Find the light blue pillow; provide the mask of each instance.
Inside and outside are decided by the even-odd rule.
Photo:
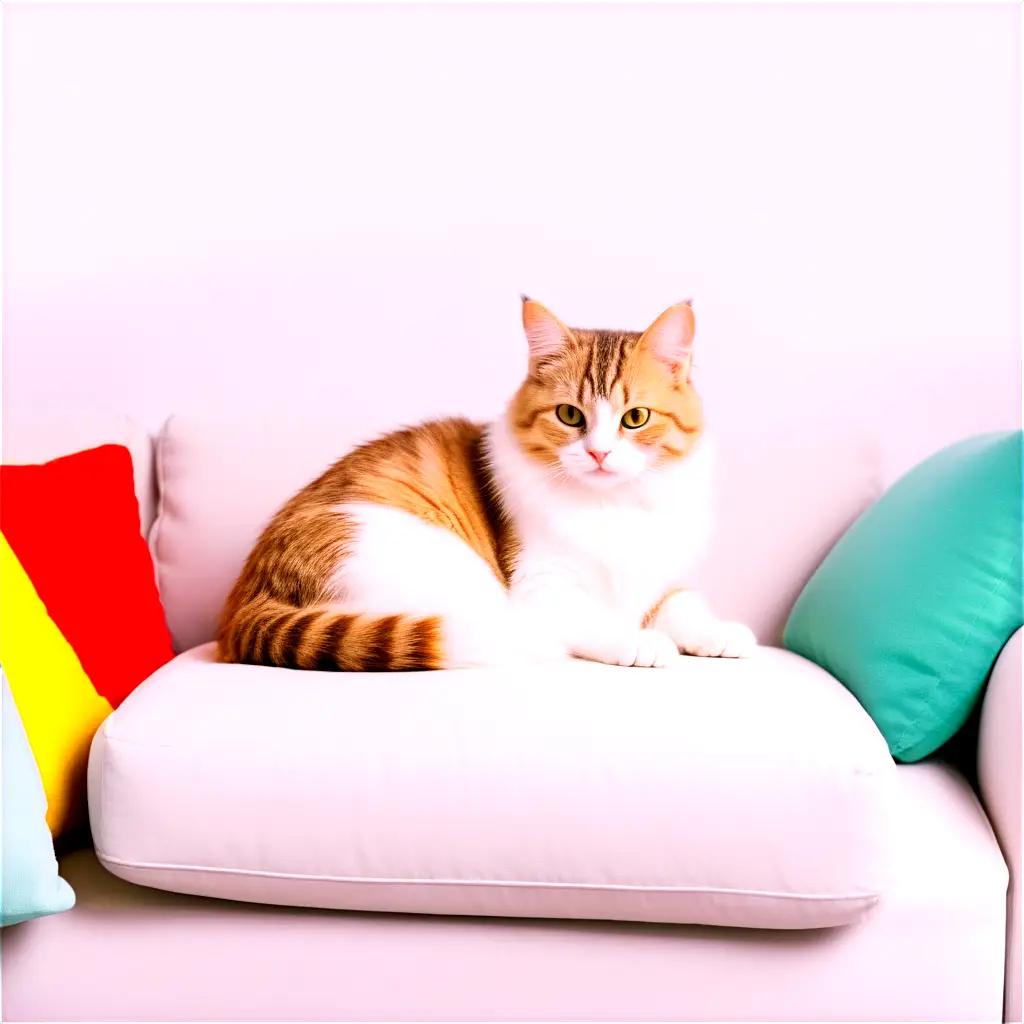
[[[71,909],[75,901],[74,891],[59,875],[51,835],[45,820],[46,804],[41,778],[22,723],[4,676],[2,680],[2,702],[0,706],[0,738],[2,758],[2,804],[0,808],[0,926],[12,925],[30,919]]]

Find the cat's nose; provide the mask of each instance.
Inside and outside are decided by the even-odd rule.
[[[599,468],[602,467],[605,459],[610,453],[609,451],[597,451],[592,449],[588,449],[588,453],[594,460]]]

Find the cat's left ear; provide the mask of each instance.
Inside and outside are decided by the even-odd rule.
[[[688,380],[690,375],[695,323],[691,300],[686,300],[670,307],[661,314],[642,335],[640,344],[666,365],[676,380]]]

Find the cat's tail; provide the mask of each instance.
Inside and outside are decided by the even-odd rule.
[[[327,671],[405,671],[438,669],[444,666],[441,617],[379,616],[350,613],[327,607],[298,608],[277,602],[259,602],[241,608],[222,626],[218,640],[218,656],[221,661]]]

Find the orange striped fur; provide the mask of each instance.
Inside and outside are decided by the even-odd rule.
[[[630,435],[637,444],[656,449],[662,464],[684,457],[704,427],[701,403],[689,377],[689,366],[679,366],[677,372],[665,372],[665,366],[644,347],[642,333],[564,328],[565,342],[556,355],[534,361],[529,375],[511,402],[510,413],[514,429],[524,451],[545,464],[555,465],[559,449],[574,438],[576,431],[550,414],[560,402],[577,406],[586,411],[597,398],[606,398],[621,409],[639,405],[653,411],[649,423]]]
[[[329,609],[326,588],[333,569],[344,556],[351,535],[345,517],[334,510],[338,504],[361,500],[396,507],[453,532],[489,564],[497,577],[505,582],[514,551],[514,540],[504,525],[490,493],[481,447],[482,426],[452,418],[396,432],[355,449],[300,492],[277,515],[259,539],[227,601],[218,632],[220,659],[226,661],[289,667],[356,671],[434,669],[442,664],[440,622],[435,618],[413,620],[398,614],[376,619]]]

